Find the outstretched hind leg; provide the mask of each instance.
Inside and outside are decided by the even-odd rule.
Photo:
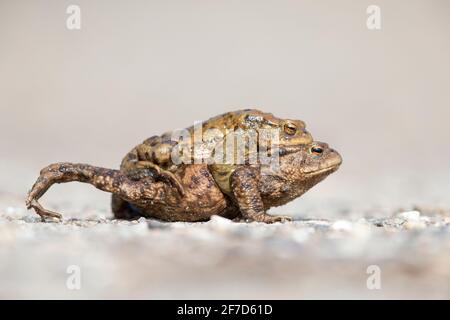
[[[158,183],[153,183],[147,180],[139,181],[134,181],[129,178],[120,171],[96,167],[85,164],[61,163],[55,163],[41,170],[40,175],[30,191],[26,201],[26,205],[28,209],[33,208],[44,222],[46,217],[52,217],[60,218],[61,215],[43,208],[38,202],[39,198],[55,183],[62,183],[74,181],[86,183],[90,184],[101,190],[112,193],[124,200],[128,202],[144,205],[149,201],[156,200],[160,197],[165,186],[162,182]]]

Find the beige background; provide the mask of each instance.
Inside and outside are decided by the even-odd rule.
[[[228,110],[255,106],[279,116],[304,119],[316,139],[328,142],[342,154],[344,163],[339,172],[282,211],[307,211],[308,205],[318,206],[320,202],[375,206],[387,203],[406,207],[418,203],[434,204],[446,201],[450,175],[449,127],[450,109],[450,1],[266,1],[14,1],[0,0],[0,6],[0,178],[0,190],[23,197],[43,166],[56,161],[84,162],[107,167],[117,167],[126,152],[147,137],[175,128],[182,128]],[[108,196],[78,183],[53,188],[45,200],[55,204],[71,201],[75,206],[95,203],[104,209],[108,207]],[[80,4],[82,16],[82,30],[72,32],[66,28],[66,9],[69,4]],[[375,3],[382,8],[382,30],[373,32],[366,28],[366,7]]]

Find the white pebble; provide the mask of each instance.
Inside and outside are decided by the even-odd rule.
[[[216,224],[231,224],[232,222],[232,221],[228,219],[217,215],[212,215],[210,219],[210,222]]]
[[[234,223],[230,220],[226,218],[221,217],[216,215],[213,215],[208,223],[210,225],[215,229],[219,231],[226,231],[233,227],[233,225]]]
[[[137,220],[139,223],[146,223],[147,221],[148,220],[144,217],[142,217]]]
[[[352,231],[353,227],[353,225],[351,222],[344,220],[339,220],[335,222],[334,222],[331,227],[333,230],[342,231]]]
[[[400,213],[399,216],[407,220],[419,220],[420,216],[420,212],[415,210],[411,211],[408,211]]]

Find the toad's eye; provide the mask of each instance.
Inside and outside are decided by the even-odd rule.
[[[312,154],[319,155],[321,155],[323,153],[323,149],[322,148],[317,146],[312,146],[310,150]]]
[[[291,123],[286,123],[284,126],[284,131],[289,135],[295,135],[297,131],[297,129],[296,125],[295,125]]]

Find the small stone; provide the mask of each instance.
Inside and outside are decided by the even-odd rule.
[[[353,227],[353,225],[351,222],[344,220],[337,220],[337,221],[333,223],[331,227],[333,230],[340,231],[345,231],[349,232],[352,231]]]
[[[211,215],[210,221],[211,223],[220,224],[231,224],[232,222],[232,221],[228,219],[217,215],[213,215],[212,217]]]
[[[226,218],[221,217],[216,215],[213,215],[208,223],[210,225],[215,229],[219,231],[224,231],[228,230],[232,227],[233,223],[232,221]]]
[[[415,210],[411,211],[409,211],[403,212],[399,214],[399,217],[403,218],[407,220],[419,220],[420,216],[420,212]]]
[[[143,217],[139,218],[137,221],[140,223],[146,223],[147,221],[147,219]]]
[[[227,234],[231,232],[240,232],[239,224],[237,224],[229,219],[214,215],[209,219],[211,220],[206,223],[210,228],[210,229],[217,233],[222,234]]]

